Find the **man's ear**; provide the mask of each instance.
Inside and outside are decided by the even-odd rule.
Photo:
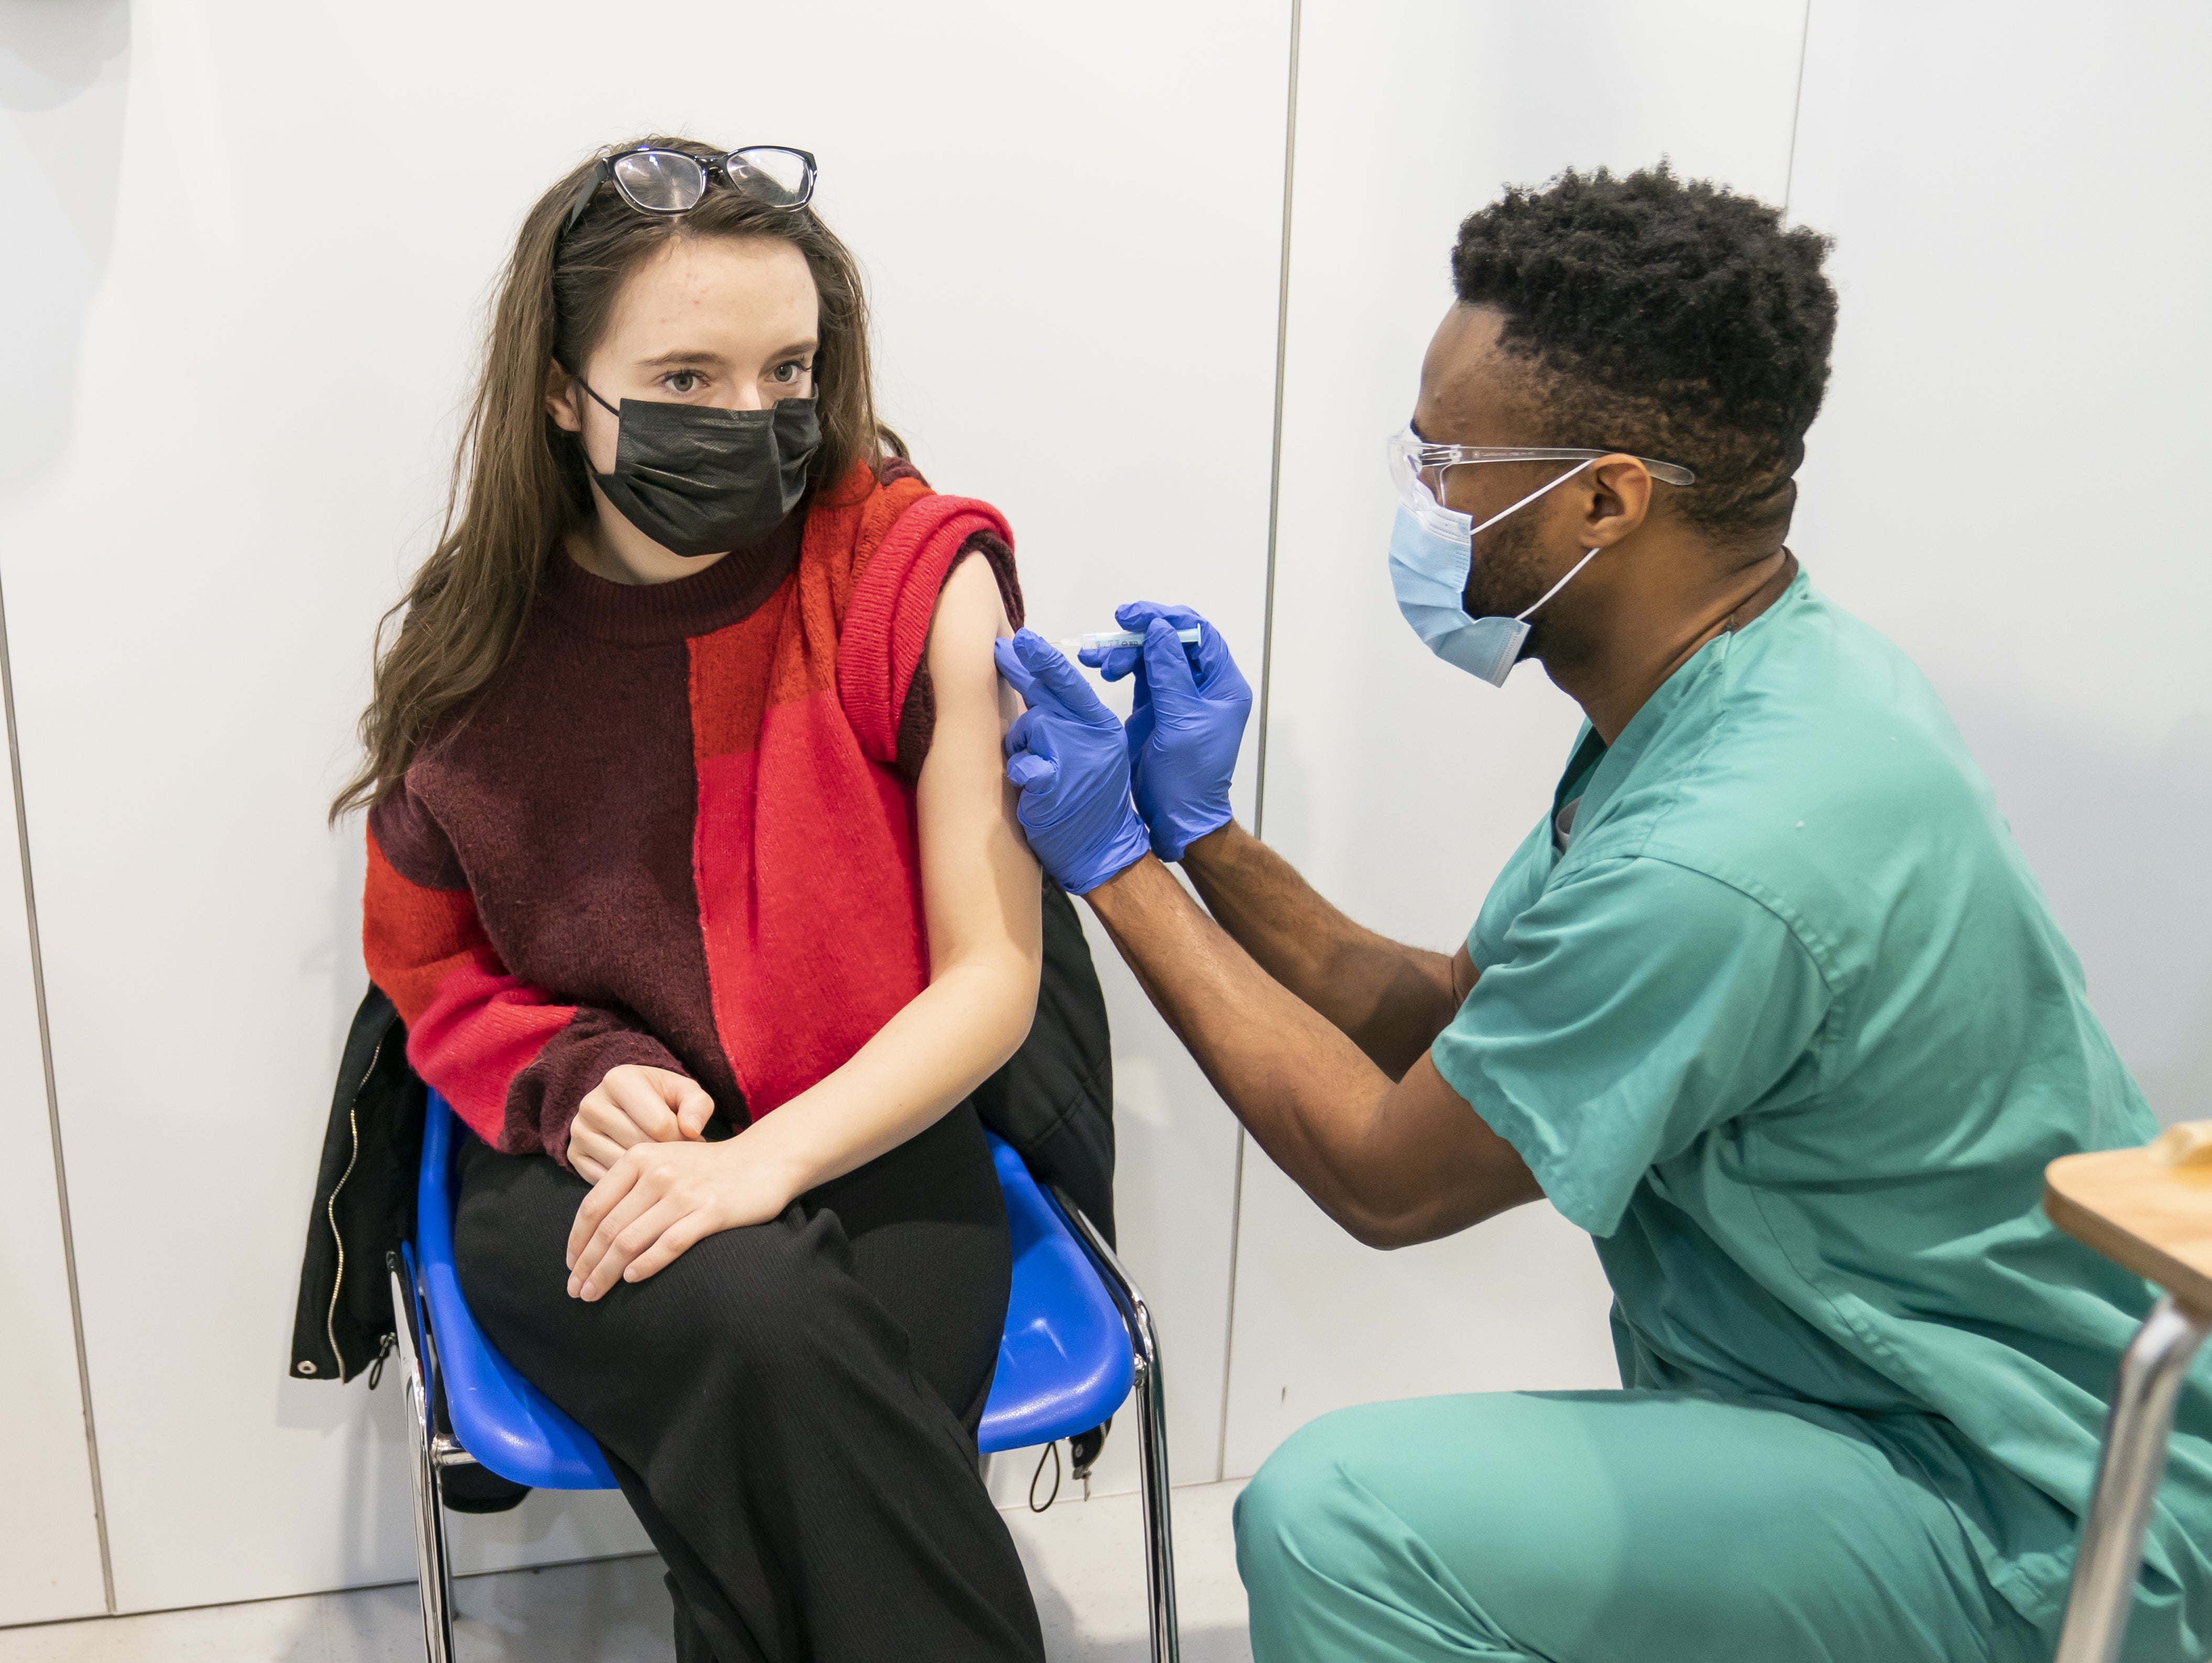
[[[1591,467],[1588,489],[1583,494],[1586,532],[1596,533],[1598,546],[1606,546],[1626,537],[1644,524],[1651,507],[1653,478],[1640,460],[1625,455],[1603,458]]]
[[[572,432],[581,432],[581,420],[576,404],[574,379],[556,361],[549,361],[544,396],[546,410],[562,428]]]

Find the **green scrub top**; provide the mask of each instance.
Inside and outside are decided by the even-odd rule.
[[[1625,1386],[1755,1396],[1869,1436],[1954,1508],[1993,1587],[2039,1627],[2062,1608],[2114,1368],[2154,1292],[2054,1229],[2039,1206],[2043,1167],[2062,1154],[2144,1143],[2157,1125],[2087,1003],[2082,971],[1935,690],[1898,648],[1820,595],[1802,572],[1766,613],[1704,646],[1653,695],[1609,749],[1585,727],[1549,815],[1509,861],[1468,939],[1480,980],[1431,1053],[1443,1077],[1521,1154],[1560,1212],[1593,1235],[1614,1294],[1614,1337]],[[2201,1369],[2185,1390],[2171,1462],[2150,1530],[2142,1597],[2196,1658],[2212,1639],[2212,1392]],[[1558,811],[1579,793],[1563,853],[1555,847]]]

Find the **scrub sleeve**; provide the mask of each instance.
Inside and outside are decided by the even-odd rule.
[[[1431,1053],[1438,1071],[1491,1128],[1516,1146],[1558,1210],[1595,1236],[1612,1235],[1648,1170],[1683,1154],[1717,1124],[1765,1099],[1791,1095],[1788,1077],[1809,1047],[1830,1004],[1820,970],[1790,932],[1769,911],[1709,876],[1643,857],[1594,862],[1549,885],[1509,926],[1502,949]]]

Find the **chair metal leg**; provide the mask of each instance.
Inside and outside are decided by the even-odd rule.
[[[1137,1307],[1146,1355],[1139,1363],[1137,1382],[1139,1451],[1145,1495],[1145,1521],[1152,1648],[1154,1663],[1180,1663],[1179,1625],[1176,1612],[1170,1490],[1166,1441],[1164,1399],[1156,1339],[1150,1331],[1149,1315],[1141,1304]]]
[[[419,1588],[428,1663],[453,1663],[452,1578],[433,1411],[416,1328],[416,1305],[410,1274],[396,1265],[391,1272],[395,1325],[403,1371],[404,1399],[410,1444]]]
[[[1170,1486],[1166,1436],[1164,1391],[1157,1332],[1146,1298],[1096,1227],[1069,1198],[1055,1190],[1055,1198],[1073,1222],[1122,1309],[1135,1357],[1134,1385],[1143,1489],[1151,1641],[1153,1663],[1180,1663],[1180,1641],[1176,1599]]]
[[[2092,1502],[2084,1519],[2066,1616],[2054,1663],[2113,1663],[2118,1656],[2140,1567],[2143,1534],[2166,1457],[2175,1399],[2190,1363],[2212,1329],[2212,1320],[2191,1315],[2168,1296],[2160,1300],[2123,1356],[2117,1376]]]

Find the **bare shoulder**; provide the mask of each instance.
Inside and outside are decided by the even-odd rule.
[[[986,557],[972,553],[959,557],[942,587],[933,621],[932,642],[945,635],[979,638],[986,641],[1001,634],[1012,634],[999,584]]]
[[[997,675],[992,652],[993,640],[1012,634],[996,578],[984,557],[971,554],[960,558],[943,586],[933,615],[927,659],[941,703],[948,697],[957,699],[963,690],[980,692],[996,689]]]

